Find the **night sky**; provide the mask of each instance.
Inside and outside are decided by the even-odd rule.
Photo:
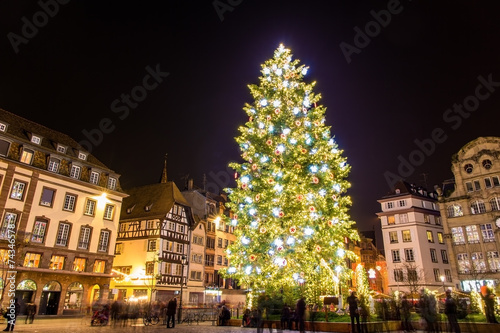
[[[378,225],[375,214],[380,208],[376,200],[388,193],[387,172],[428,188],[451,178],[451,156],[468,142],[480,136],[500,136],[499,118],[500,102],[500,34],[499,5],[494,1],[293,1],[262,0],[144,1],[109,1],[45,0],[39,1],[5,0],[0,2],[0,107],[69,135],[79,141],[88,139],[84,132],[95,134],[89,148],[96,157],[120,175],[123,188],[159,182],[164,156],[168,152],[168,176],[183,190],[186,174],[200,187],[205,173],[209,190],[216,191],[231,185],[232,172],[226,168],[229,161],[239,161],[239,150],[234,140],[237,128],[248,119],[241,107],[247,102],[253,102],[246,84],[257,83],[261,65],[282,42],[310,69],[306,79],[317,82],[316,91],[323,95],[322,104],[327,107],[326,121],[352,167],[350,176],[353,205],[350,213],[363,231]],[[397,171],[402,159],[406,160],[414,170]],[[126,100],[133,92],[138,100]],[[99,126],[107,133],[96,135]],[[426,143],[420,149],[415,140]]]

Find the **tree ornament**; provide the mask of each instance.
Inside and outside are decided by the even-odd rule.
[[[313,206],[310,206],[309,209],[310,212],[315,212],[316,210],[317,209]]]
[[[271,115],[267,115],[266,118],[269,122],[271,119]]]
[[[319,183],[319,179],[316,177],[312,177],[312,181],[314,184],[318,184]]]
[[[253,164],[252,166],[252,170],[257,170],[258,167],[257,164]]]
[[[294,167],[296,169],[300,169],[303,167],[299,164],[295,164]]]
[[[301,125],[301,122],[297,120],[295,123],[295,124],[297,127]]]
[[[241,186],[242,189],[246,189],[247,188],[247,184],[246,183],[242,183]]]
[[[259,201],[260,199],[260,194],[257,194],[255,197],[255,201]]]
[[[303,148],[301,149],[301,153],[305,154],[306,152],[307,154],[307,149]]]
[[[276,115],[280,114],[280,112],[281,112],[279,108],[275,109],[274,111]]]
[[[284,212],[282,211],[280,211],[278,215],[280,218],[284,217]]]
[[[289,228],[290,233],[292,233],[292,234],[296,232],[297,230],[298,229],[294,226],[293,226]]]
[[[265,227],[261,227],[260,229],[260,233],[266,233],[267,229]]]
[[[268,181],[269,184],[273,184],[274,183],[274,179],[273,178],[269,178]]]
[[[257,258],[258,257],[254,254],[252,254],[249,256],[249,260],[251,261],[255,261]]]
[[[276,151],[275,149],[275,154],[277,155],[281,155],[281,152],[277,149]]]
[[[266,144],[271,145],[272,144],[272,140],[270,139],[269,138],[266,142]]]
[[[297,195],[297,199],[298,201],[302,201],[304,197],[302,194],[298,194],[300,195]]]

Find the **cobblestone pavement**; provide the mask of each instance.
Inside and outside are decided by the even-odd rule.
[[[35,319],[34,324],[24,324],[24,317],[18,317],[18,323],[15,327],[14,332],[28,332],[32,333],[37,332],[43,333],[47,332],[54,333],[89,333],[87,332],[98,333],[114,332],[125,333],[162,332],[168,333],[185,332],[208,333],[240,333],[252,333],[258,331],[254,328],[245,328],[225,326],[214,326],[209,322],[203,322],[198,324],[194,323],[190,325],[184,324],[177,324],[174,329],[166,329],[165,325],[159,324],[152,326],[144,326],[142,321],[138,320],[134,323],[129,321],[126,326],[110,324],[102,327],[90,326],[90,317],[70,318],[65,318]],[[3,321],[0,325],[0,333],[7,325]],[[269,332],[268,328],[263,332]],[[293,332],[291,331],[283,331],[286,332]]]

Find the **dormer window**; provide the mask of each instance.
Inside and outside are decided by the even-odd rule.
[[[31,141],[31,142],[39,145],[41,142],[41,138],[39,136],[33,135],[32,134]]]
[[[63,146],[58,144],[56,149],[58,153],[60,153],[65,154],[66,152],[66,147]]]
[[[134,205],[131,207],[127,208],[126,212],[128,213],[126,214],[131,214],[135,207],[135,205]]]
[[[0,123],[0,132],[6,132],[7,128],[7,125],[3,123]]]
[[[153,203],[152,203],[146,206],[145,207],[145,211],[149,212],[149,210],[150,212],[153,205]]]
[[[28,149],[24,149],[24,147],[21,154],[20,162],[28,164],[31,164],[33,159],[34,153],[34,151]]]
[[[81,171],[81,167],[76,165],[72,165],[70,173],[70,177],[72,178],[79,179],[80,177]]]
[[[80,152],[79,151],[78,158],[82,160],[86,160],[87,158],[87,154]]]
[[[93,184],[98,184],[99,180],[99,173],[94,171],[92,171],[90,175],[89,182]]]

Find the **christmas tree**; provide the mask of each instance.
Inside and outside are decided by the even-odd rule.
[[[357,295],[359,299],[360,305],[367,314],[369,313],[369,303],[370,291],[367,273],[364,266],[360,264],[358,264],[355,271],[356,277],[356,285]]]
[[[351,186],[346,179],[350,169],[337,144],[331,136],[330,127],[325,124],[325,107],[318,104],[322,95],[312,92],[315,84],[303,82],[309,68],[292,59],[291,50],[280,45],[273,58],[263,63],[258,85],[248,85],[254,102],[243,107],[249,118],[245,125],[239,127],[239,135],[236,140],[241,149],[244,162],[229,164],[236,172],[236,188],[227,190],[230,199],[228,205],[235,215],[230,222],[235,228],[237,241],[228,248],[230,265],[223,273],[255,291],[273,291],[301,287],[306,288],[308,300],[316,302],[318,294],[334,294],[334,278],[341,272],[341,277],[351,276],[346,264],[346,257],[354,259],[354,253],[345,249],[345,239],[358,240],[359,236],[352,228],[353,223],[347,213],[352,200],[344,193]]]

